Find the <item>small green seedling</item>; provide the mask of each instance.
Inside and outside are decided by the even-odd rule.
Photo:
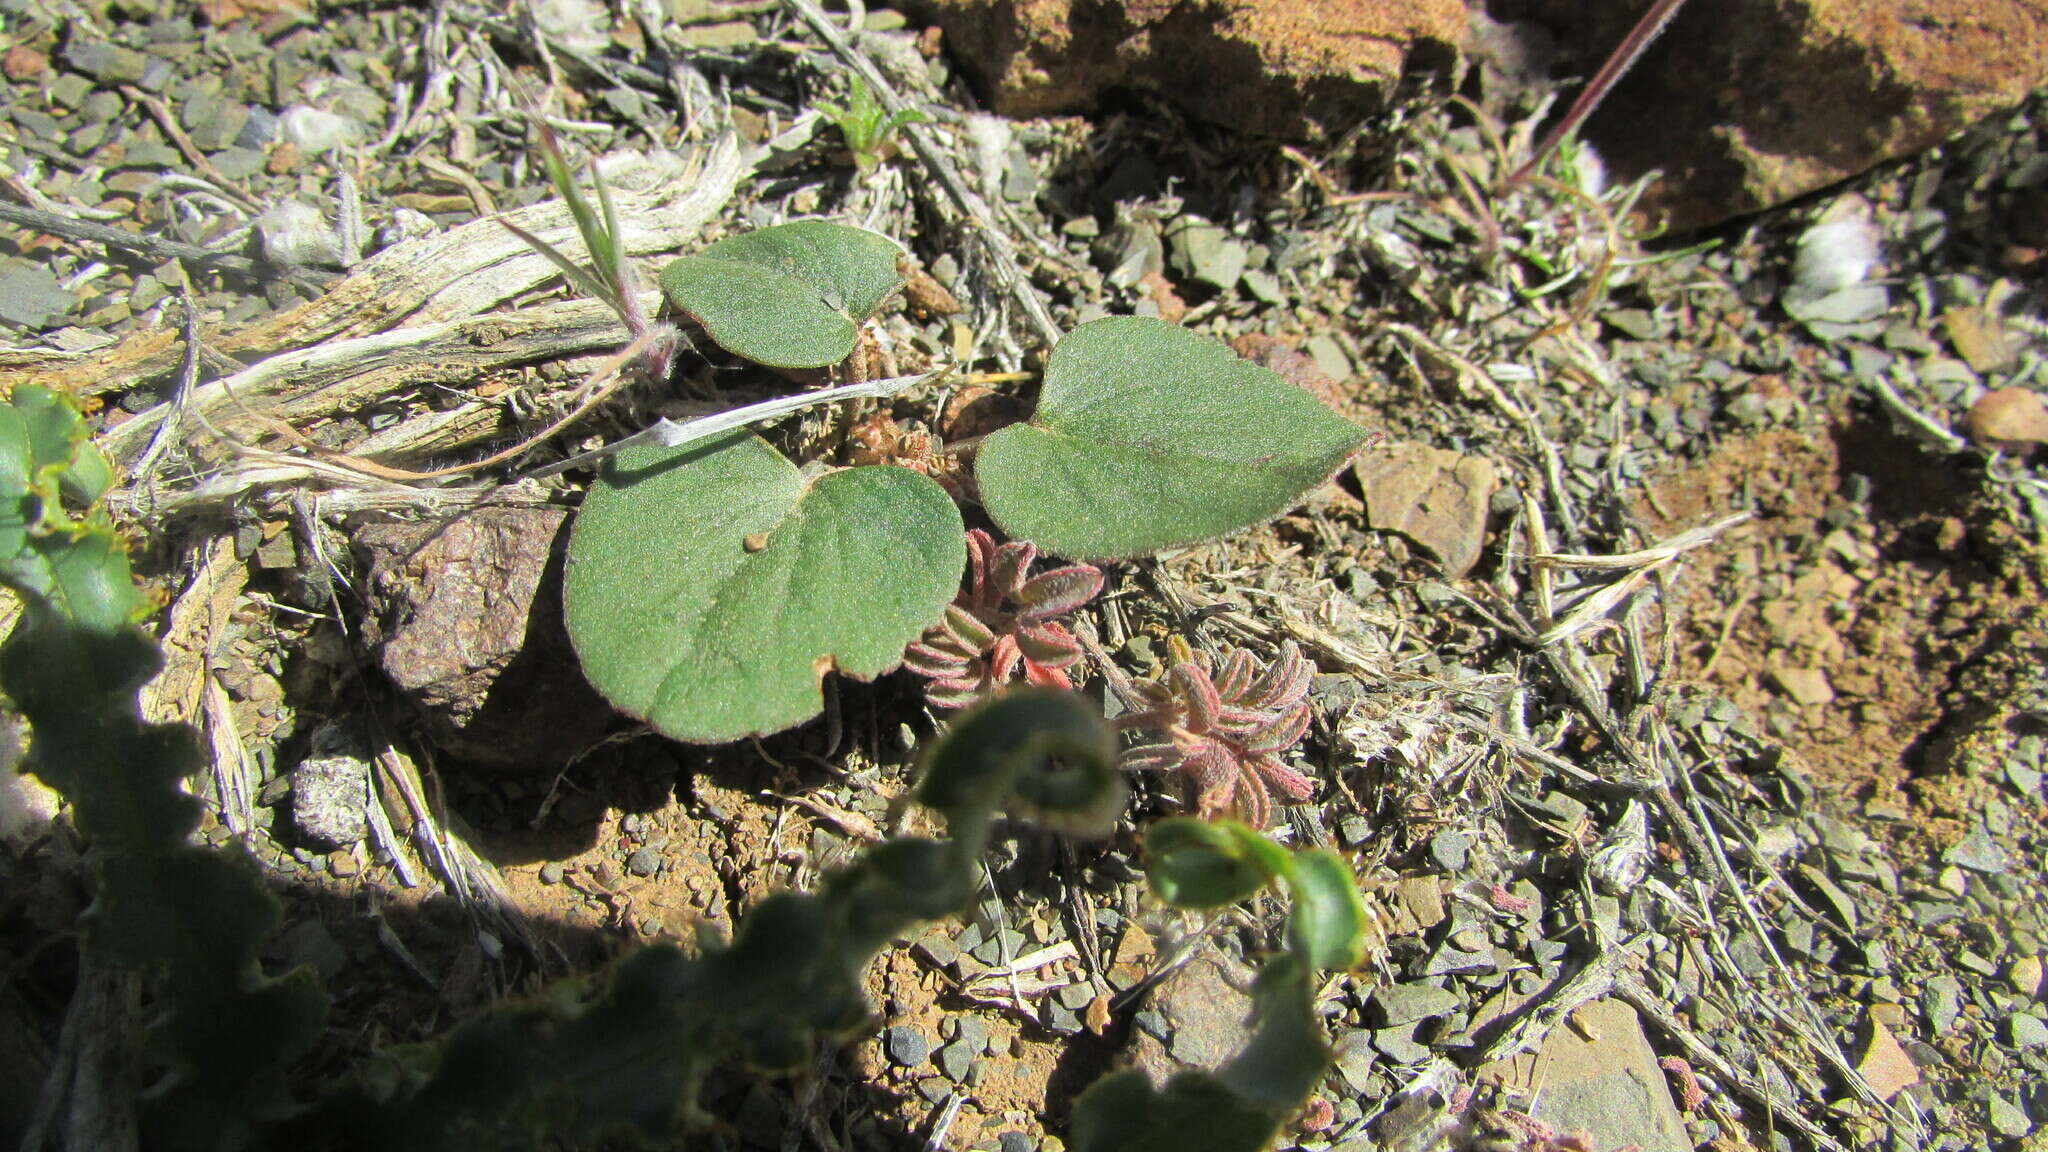
[[[641,309],[639,279],[630,262],[616,208],[608,188],[593,164],[589,173],[599,201],[595,209],[583,192],[552,128],[544,120],[534,121],[541,161],[551,183],[571,214],[591,262],[582,264],[528,230],[501,218],[499,223],[558,268],[573,285],[613,310],[641,350],[641,370],[648,379],[665,379],[678,346],[675,327],[654,321]]]
[[[895,151],[895,134],[902,126],[925,122],[928,118],[920,111],[908,107],[891,113],[858,75],[852,77],[847,104],[843,106],[825,101],[818,102],[815,107],[841,134],[860,174],[864,175],[873,171]]]
[[[962,515],[939,483],[909,469],[885,465],[821,471],[800,469],[754,435],[742,434],[682,446],[636,445],[612,458],[590,491],[572,536],[565,582],[566,623],[589,680],[616,706],[678,740],[722,742],[786,729],[819,714],[827,670],[868,679],[899,666],[908,647],[947,615],[967,561]],[[1124,558],[1217,536],[1270,519],[1327,478],[1367,441],[1367,433],[1272,372],[1238,358],[1222,345],[1161,321],[1126,317],[1092,321],[1062,340],[1050,357],[1036,415],[983,441],[974,472],[985,509],[1014,540],[1078,560]],[[866,272],[824,256],[845,227],[806,221],[735,238],[669,268],[663,286],[727,348],[774,363],[818,362],[852,344],[853,324],[883,296],[880,245],[847,245]],[[834,291],[846,322],[812,347]],[[1065,648],[1036,653],[1057,664]],[[766,291],[771,270],[788,283]]]

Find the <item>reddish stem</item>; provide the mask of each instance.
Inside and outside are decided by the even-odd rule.
[[[1683,4],[1685,0],[1655,0],[1623,41],[1610,55],[1561,120],[1547,133],[1530,158],[1504,182],[1503,191],[1510,190],[1522,183],[1543,164],[1569,134],[1577,129],[1592,113],[1656,38],[1663,32]]]

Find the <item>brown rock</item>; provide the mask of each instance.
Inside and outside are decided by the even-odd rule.
[[[1789,698],[1803,707],[1820,707],[1833,702],[1835,696],[1826,672],[1822,669],[1793,666],[1774,662],[1770,670],[1773,679]]]
[[[1904,1088],[1919,1081],[1919,1070],[1907,1053],[1881,1021],[1872,1015],[1866,1021],[1862,1042],[1857,1058],[1857,1070],[1869,1083],[1873,1092],[1882,1100],[1889,1100]]]
[[[2039,444],[2048,443],[2048,405],[2039,394],[2023,387],[2008,387],[1987,392],[1971,405],[1966,421],[1971,438],[1983,447],[2023,456]]]
[[[1476,564],[1483,544],[1489,500],[1499,481],[1490,461],[1414,442],[1396,442],[1363,454],[1353,466],[1366,500],[1369,523],[1375,530],[1397,532],[1410,538],[1438,558],[1447,576],[1460,578]]]
[[[0,59],[0,74],[13,81],[24,81],[33,79],[48,71],[49,62],[44,54],[26,45],[18,44],[8,49]]]
[[[1333,410],[1341,412],[1344,407],[1344,395],[1336,382],[1323,372],[1313,357],[1286,341],[1261,333],[1247,333],[1231,341],[1229,346],[1237,355],[1272,371],[1314,395]]]
[[[1463,34],[1466,7],[1458,0],[910,0],[908,10],[939,25],[955,58],[980,78],[996,111],[1016,117],[1085,110],[1111,88],[1128,87],[1160,93],[1201,118],[1237,129],[1290,138],[1312,137],[1344,126],[1379,105],[1418,48],[1446,56]]]
[[[1197,956],[1153,988],[1148,999],[1167,1035],[1163,1041],[1142,1026],[1134,1030],[1130,1053],[1133,1064],[1144,1071],[1155,1084],[1163,1084],[1172,1074],[1185,1069],[1216,1070],[1240,1050],[1250,1035],[1253,971],[1238,959],[1213,951]]]
[[[568,512],[549,508],[483,508],[441,522],[378,524],[359,529],[354,542],[368,572],[372,611],[363,631],[386,675],[423,710],[429,735],[456,757],[499,767],[551,769],[603,736],[613,711],[584,681],[563,624],[559,596],[561,559],[567,536]]]
[[[1620,178],[1662,169],[1649,199],[1681,227],[1697,226],[1772,206],[1935,144],[1971,122],[2012,105],[2048,80],[2048,8],[2033,0],[1722,0],[1688,5],[1590,121],[1585,132]],[[1575,54],[1559,71],[1589,76],[1646,6],[1621,0],[1511,0],[1487,5],[1497,18],[1531,15],[1551,28]]]

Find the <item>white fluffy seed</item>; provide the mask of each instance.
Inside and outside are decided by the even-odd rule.
[[[1824,211],[1819,220],[1799,237],[1792,274],[1794,286],[1817,297],[1862,283],[1880,259],[1879,238],[1869,203],[1854,195],[1844,197]]]
[[[288,268],[311,266],[339,266],[341,258],[341,238],[319,209],[295,200],[288,200],[268,208],[256,219],[255,226],[264,258],[271,263]]]
[[[322,154],[360,142],[366,134],[362,125],[352,118],[299,103],[287,108],[279,117],[278,132],[281,139],[294,145],[300,152],[312,155]]]

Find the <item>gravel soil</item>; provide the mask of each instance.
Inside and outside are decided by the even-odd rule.
[[[1297,643],[1315,664],[1313,730],[1292,756],[1315,796],[1279,810],[1274,835],[1343,850],[1369,895],[1378,937],[1371,962],[1320,989],[1337,1064],[1282,1145],[1301,1148],[2036,1149],[2048,1124],[2048,613],[2048,453],[1983,433],[1987,394],[2048,391],[2041,190],[2048,185],[2048,106],[2036,101],[1931,153],[1711,234],[1655,237],[1584,156],[1515,191],[1497,191],[1535,133],[1537,92],[1420,81],[1381,117],[1309,150],[1226,135],[1134,98],[1087,117],[1008,122],[981,115],[941,41],[880,8],[850,43],[928,117],[933,156],[903,148],[860,170],[815,107],[846,96],[846,63],[790,5],[735,3],[470,5],[53,4],[0,0],[0,207],[57,214],[0,221],[0,370],[89,397],[102,441],[128,470],[113,503],[166,610],[151,623],[168,655],[146,704],[204,732],[208,839],[259,859],[288,908],[269,960],[316,967],[335,1001],[325,1045],[292,1077],[309,1096],[384,1046],[431,1039],[480,1006],[586,972],[646,940],[718,940],[768,892],[810,886],[894,821],[918,751],[941,723],[910,674],[831,682],[827,716],[789,733],[724,747],[685,746],[602,716],[557,635],[558,531],[590,475],[517,476],[652,422],[789,392],[791,383],[716,354],[686,353],[670,382],[626,389],[561,434],[437,489],[319,465],[336,453],[408,470],[476,462],[549,428],[626,336],[605,318],[517,325],[577,298],[538,261],[485,292],[458,263],[366,281],[382,255],[551,198],[532,147],[530,109],[648,208],[646,267],[721,235],[804,214],[861,222],[906,242],[918,276],[862,354],[891,376],[959,358],[1027,401],[1053,328],[1109,314],[1156,315],[1234,344],[1379,434],[1351,468],[1271,525],[1108,570],[1107,591],[1077,619],[1123,676],[1159,676],[1174,636],[1203,651]],[[1276,942],[1277,904],[1201,919],[1167,914],[1144,891],[1140,831],[1189,804],[1176,780],[1141,774],[1116,836],[1074,844],[1019,824],[999,833],[976,908],[889,949],[870,969],[874,1024],[795,1081],[721,1071],[701,1100],[728,1147],[1057,1151],[1074,1096],[1119,1062],[1165,1071],[1226,1056],[1243,1033],[1242,974]],[[27,819],[0,853],[0,1081],[43,1084],[76,979],[83,850],[65,824]],[[798,460],[902,457],[910,433],[969,434],[935,390],[787,419],[769,435]],[[212,381],[424,321],[460,324],[470,351],[292,369],[209,410]],[[403,560],[461,510],[482,504],[508,525],[433,566]],[[518,627],[452,656],[450,612]],[[15,1092],[0,1131],[19,1140],[37,1093]],[[948,174],[976,194],[981,221],[945,188]]]

